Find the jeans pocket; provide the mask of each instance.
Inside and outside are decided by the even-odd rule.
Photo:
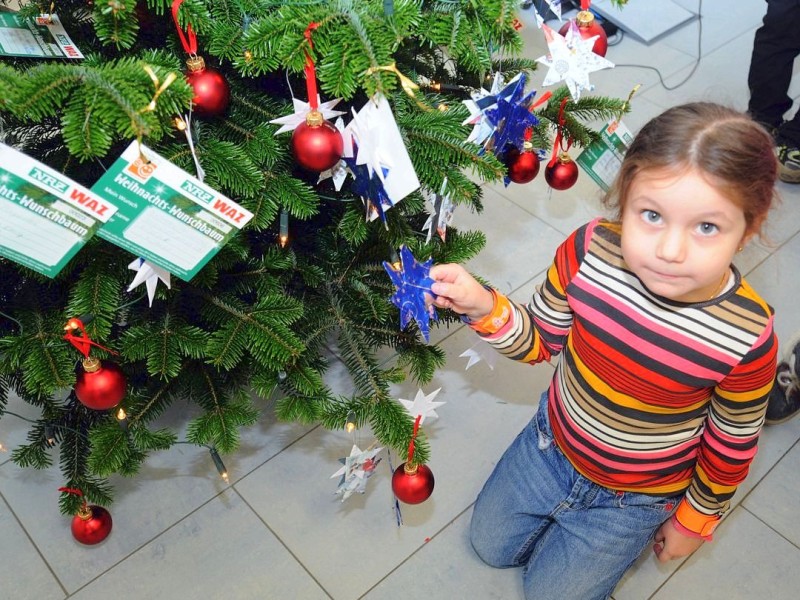
[[[648,511],[653,511],[662,515],[664,519],[670,516],[677,506],[683,495],[683,493],[667,496],[656,496],[643,494],[632,492],[616,492],[616,503],[619,508],[636,508]]]

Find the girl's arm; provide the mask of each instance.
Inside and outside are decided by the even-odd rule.
[[[578,271],[597,221],[593,221],[572,233],[557,249],[554,260],[545,278],[537,288],[530,303],[526,306],[510,301],[505,295],[481,285],[462,266],[449,264],[434,266],[429,274],[435,281],[431,289],[436,296],[435,305],[444,308],[449,308],[466,317],[470,326],[502,354],[514,360],[531,363],[549,360],[551,356],[561,351],[572,324],[573,317],[566,290],[567,286]]]
[[[697,455],[694,478],[675,514],[678,526],[708,539],[722,516],[727,512],[736,489],[745,479],[757,450],[757,445],[775,376],[778,343],[773,330],[773,323],[771,315],[764,331],[743,359],[719,385],[714,389]]]

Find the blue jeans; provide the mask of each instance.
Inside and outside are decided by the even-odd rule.
[[[591,482],[578,473],[554,443],[547,410],[547,393],[542,395],[538,412],[502,456],[477,498],[471,522],[471,542],[479,557],[489,565],[500,568],[523,567],[523,582],[526,600],[591,600],[608,598],[622,576],[647,546],[662,523],[669,518],[683,494],[665,497],[614,491]]]

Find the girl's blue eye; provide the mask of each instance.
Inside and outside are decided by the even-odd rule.
[[[712,235],[718,231],[718,227],[711,223],[701,223],[698,227],[701,234],[706,235]]]
[[[642,216],[645,222],[652,223],[656,223],[660,221],[660,215],[658,212],[651,210],[642,210]]]

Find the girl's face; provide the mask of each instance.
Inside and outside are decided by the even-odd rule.
[[[687,302],[703,302],[719,293],[723,276],[727,277],[729,267],[736,252],[749,239],[743,210],[723,195],[695,170],[677,174],[674,170],[654,169],[638,173],[632,182],[622,213],[622,248],[623,258],[631,270],[651,292],[674,301]]]

